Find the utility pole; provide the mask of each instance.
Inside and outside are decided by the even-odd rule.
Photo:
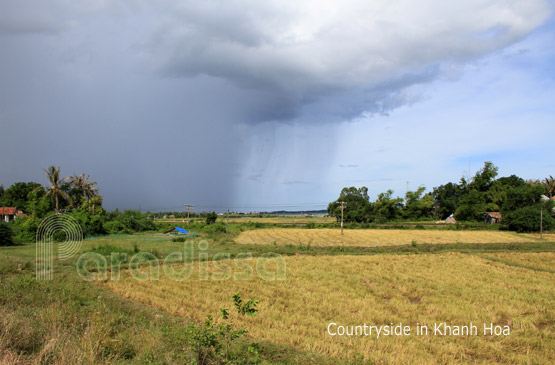
[[[227,210],[226,221],[226,240],[228,239],[228,235],[229,219],[229,209]]]
[[[340,202],[341,206],[341,235],[343,235],[344,216],[344,207],[346,203],[342,201]]]
[[[187,225],[189,225],[190,221],[190,212],[194,207],[194,205],[188,204],[183,205],[187,208]]]
[[[543,239],[543,207],[541,207],[540,216],[540,239]]]

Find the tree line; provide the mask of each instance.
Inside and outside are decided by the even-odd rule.
[[[12,237],[12,239],[5,239],[0,237],[0,243],[5,245],[15,241],[26,242],[34,242],[36,233],[42,219],[51,214],[66,213],[76,219],[81,225],[84,235],[121,234],[155,230],[156,226],[145,214],[132,210],[107,212],[102,206],[103,198],[96,187],[97,183],[91,180],[90,175],[82,174],[63,177],[60,167],[51,166],[43,170],[46,177],[47,187],[35,182],[17,182],[6,189],[0,185],[0,207],[15,207],[26,215],[19,216],[8,225],[3,223],[0,232],[1,237]]]
[[[483,167],[470,180],[462,176],[458,183],[451,182],[434,188],[428,193],[423,185],[414,191],[407,191],[404,198],[393,196],[393,189],[380,193],[374,201],[370,201],[367,187],[346,187],[342,189],[338,199],[328,204],[328,214],[341,220],[341,202],[346,202],[343,214],[345,222],[372,223],[381,223],[406,220],[442,220],[452,215],[457,221],[484,222],[486,212],[501,212],[503,228],[521,232],[536,231],[540,229],[540,218],[543,209],[543,229],[555,228],[554,212],[555,179],[551,176],[542,180],[525,180],[515,175],[498,178],[498,168],[491,162],[485,162]]]

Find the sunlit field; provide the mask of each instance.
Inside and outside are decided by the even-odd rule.
[[[499,252],[497,253],[488,253],[487,255],[488,259],[489,257],[500,260],[502,262],[509,264],[519,265],[527,267],[532,267],[545,270],[552,273],[555,273],[555,252],[529,253],[500,252]]]
[[[544,240],[555,241],[555,233],[545,233],[542,235]],[[526,235],[538,239],[540,239],[540,234],[538,233],[530,234],[532,233]]]
[[[246,298],[260,299],[260,314],[253,318],[232,317],[238,325],[248,327],[250,336],[257,341],[266,341],[290,346],[298,350],[318,353],[338,359],[364,359],[380,363],[444,363],[448,362],[509,363],[555,363],[555,274],[534,269],[533,265],[553,261],[553,253],[523,254],[509,254],[514,262],[527,262],[528,268],[512,266],[474,255],[448,253],[437,255],[322,256],[295,256],[286,258],[286,280],[265,281],[257,276],[254,259],[243,261],[253,268],[254,274],[249,280],[199,280],[199,264],[210,275],[225,272],[226,268],[210,262],[181,266],[193,269],[191,277],[183,281],[173,281],[162,275],[158,281],[139,281],[131,278],[129,272],[122,272],[121,281],[109,281],[103,284],[115,292],[150,306],[200,322],[210,313],[216,314],[221,306],[229,306],[232,294],[239,291]],[[379,325],[401,323],[413,327],[411,336],[357,336],[347,337],[331,336],[326,332],[329,322],[345,325]],[[435,324],[443,322],[452,325],[467,325],[472,322],[478,329],[478,335],[465,336],[417,335],[414,329],[417,324],[426,325],[432,330]],[[509,326],[511,335],[483,336],[483,323]],[[239,269],[233,261],[222,261],[219,265],[227,265],[234,275]],[[266,269],[273,270],[272,263]]]
[[[323,246],[359,246],[366,247],[416,244],[421,244],[486,243],[516,243],[534,241],[534,237],[506,232],[488,231],[450,231],[428,230],[344,230],[344,235],[342,236],[339,229],[294,229],[275,228],[246,231],[242,232],[236,239],[237,243],[252,244],[300,245]]]

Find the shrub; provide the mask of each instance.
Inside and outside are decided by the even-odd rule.
[[[510,230],[521,232],[536,232],[540,230],[540,206],[536,204],[536,205],[524,207],[508,213],[503,218],[503,224]],[[543,230],[549,230],[555,227],[555,221],[544,209],[543,220]]]
[[[104,228],[107,232],[111,234],[126,233],[131,233],[131,231],[126,228],[124,224],[116,220],[112,220],[114,221],[109,221],[104,224]]]
[[[230,363],[230,351],[233,343],[248,332],[246,328],[235,328],[234,324],[229,317],[229,309],[220,307],[221,321],[216,322],[212,315],[208,315],[203,325],[193,325],[189,327],[189,332],[196,355],[196,364],[225,363]],[[255,299],[244,302],[239,292],[233,295],[234,305],[239,315],[253,317],[257,315],[258,311],[258,300]],[[258,344],[251,344],[247,351],[255,356],[254,362],[258,362],[259,358],[258,353],[260,349]]]
[[[15,244],[13,238],[13,232],[11,227],[8,223],[4,222],[0,222],[0,246],[11,246]]]
[[[19,218],[14,221],[13,225],[13,229],[15,237],[18,241],[25,242],[35,242],[36,238],[37,231],[41,221],[39,218],[33,217],[26,218]]]
[[[99,214],[93,215],[89,212],[84,210],[77,210],[70,213],[69,212],[70,216],[77,220],[80,224],[83,230],[83,234],[86,236],[102,235],[108,233],[104,225],[105,225],[107,217],[104,215]]]
[[[156,226],[152,220],[148,219],[146,215],[139,212],[139,211],[127,210],[122,213],[117,212],[112,212],[111,215],[113,217],[112,221],[117,221],[124,226],[126,231],[137,232],[152,231],[156,230]],[[119,229],[122,227],[118,225],[110,227],[113,229],[115,228]]]
[[[217,214],[215,212],[211,212],[206,215],[206,224],[212,224],[216,222],[217,218]]]
[[[214,223],[216,224],[209,225],[204,227],[203,232],[215,234],[218,233],[225,233],[226,231],[226,225],[225,225],[222,223]]]

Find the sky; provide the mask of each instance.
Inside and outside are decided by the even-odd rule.
[[[46,184],[42,169],[52,165],[61,167],[62,175],[86,173],[97,183],[107,209],[183,210],[183,204],[194,204],[197,211],[232,209],[242,211],[323,209],[347,186],[367,186],[371,199],[390,188],[399,196],[422,185],[429,189],[477,172],[486,160],[498,165],[500,176],[515,174],[524,178],[544,178],[555,173],[555,3],[545,0],[469,0],[463,2],[392,0],[227,1],[123,0],[0,0],[0,183],[6,187],[17,181],[35,181]]]

